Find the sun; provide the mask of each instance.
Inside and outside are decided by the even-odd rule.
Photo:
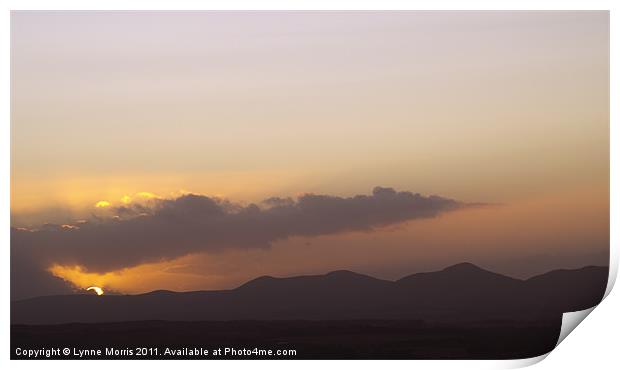
[[[103,295],[104,293],[103,289],[99,287],[93,286],[86,288],[87,292],[88,291],[92,290],[96,292],[97,295]]]

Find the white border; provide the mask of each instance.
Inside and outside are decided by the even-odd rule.
[[[1,287],[5,293],[5,299],[1,305],[2,317],[0,355],[4,362],[9,362],[9,283],[10,157],[9,113],[10,109],[10,67],[8,58],[10,47],[10,10],[56,9],[61,10],[138,10],[151,9],[174,10],[243,10],[273,10],[277,9],[294,10],[379,10],[406,10],[611,10],[611,66],[618,65],[617,45],[618,35],[617,1],[554,1],[550,0],[496,1],[419,1],[387,0],[381,1],[359,0],[355,1],[337,0],[265,0],[261,1],[241,0],[218,1],[206,0],[187,0],[167,1],[161,0],[139,1],[135,0],[81,1],[4,1],[6,9],[2,16],[2,47],[5,57],[0,60],[4,86],[2,103],[4,116],[0,142],[2,178],[0,190],[4,196],[0,197],[0,221],[4,226],[0,228],[3,262]],[[595,311],[597,327],[588,324],[589,319],[576,331],[589,331],[589,336],[573,336],[551,353],[549,360],[542,363],[543,368],[575,368],[575,364],[599,363],[602,367],[594,368],[612,368],[617,360],[611,346],[617,335],[618,321],[613,314],[620,308],[617,292],[609,297]],[[359,361],[346,364],[364,369],[387,365],[398,368],[420,367],[433,369],[446,368],[486,369],[491,368],[512,368],[533,365],[547,356],[531,359],[507,361]],[[617,225],[619,204],[617,192],[611,191],[611,253],[609,294],[618,270],[618,233],[613,227]],[[610,124],[611,156],[611,189],[619,189],[618,172],[618,107],[612,103]],[[83,367],[107,368],[110,364],[103,361],[90,361],[86,364],[80,361],[47,361],[43,363],[27,361],[14,361],[3,365],[19,368],[39,366],[61,369]],[[261,369],[288,368],[292,365],[302,369],[314,369],[317,365],[340,366],[345,364],[338,361],[297,361],[293,364],[285,361],[253,361],[250,366]],[[206,367],[231,368],[251,364],[238,361],[183,361],[182,365],[202,369]],[[619,102],[617,88],[620,84],[618,74],[611,68],[611,102]],[[150,361],[147,366],[159,369],[167,368],[177,363]],[[136,362],[114,361],[114,366],[137,366]],[[597,355],[597,359],[583,357]],[[600,348],[607,348],[606,352],[600,352]]]

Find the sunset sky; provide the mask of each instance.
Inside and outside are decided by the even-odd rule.
[[[85,288],[95,285],[120,293],[139,293],[157,289],[188,290],[232,288],[259,275],[288,276],[348,269],[390,279],[466,261],[512,276],[526,277],[552,269],[608,264],[609,239],[609,12],[568,12],[13,12],[11,25],[12,243],[12,298],[58,293],[70,286]]]

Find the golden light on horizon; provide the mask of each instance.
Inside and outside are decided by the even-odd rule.
[[[104,294],[104,292],[102,288],[96,286],[92,286],[85,289],[88,291],[92,290],[95,291],[96,294],[99,295],[99,296]]]
[[[176,291],[195,290],[213,286],[214,276],[210,275],[206,276],[189,272],[175,272],[174,270],[193,261],[194,257],[189,255],[175,260],[146,263],[131,267],[123,268],[116,270],[101,272],[89,271],[85,267],[77,265],[66,265],[54,264],[46,270],[52,275],[62,279],[69,283],[77,289],[87,289],[93,287],[106,287],[106,289],[125,294],[132,294],[143,293],[159,289],[178,290]]]

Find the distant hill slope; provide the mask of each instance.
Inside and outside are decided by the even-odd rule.
[[[533,320],[548,316],[556,316],[562,312],[586,309],[599,303],[607,286],[608,267],[589,267],[573,270],[557,270],[526,280],[518,280],[488,271],[467,262],[439,271],[409,275],[395,282],[382,280],[348,271],[337,271],[322,275],[293,277],[289,278],[260,277],[231,290],[184,292],[157,291],[138,295],[108,295],[98,296],[82,294],[41,297],[11,302],[11,324],[54,324],[74,322],[109,322],[151,320],[196,321],[201,320],[341,320],[364,319],[415,319],[451,321],[501,320],[508,319]]]

